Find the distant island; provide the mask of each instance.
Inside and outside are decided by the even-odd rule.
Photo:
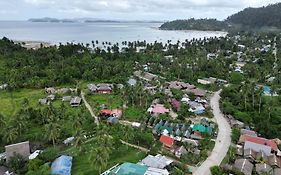
[[[147,20],[113,20],[103,19],[91,18],[87,18],[69,19],[61,19],[45,17],[46,18],[32,18],[27,20],[30,22],[38,22],[55,23],[73,23],[77,22],[86,23],[96,23],[100,22],[111,23],[145,23],[163,23],[163,21]]]
[[[192,19],[184,20],[177,20],[165,23],[160,26],[160,29],[165,30],[192,30],[215,31],[221,31],[226,29],[227,28],[227,24],[225,22],[216,20],[217,19],[198,19],[190,18]]]
[[[276,4],[265,6],[267,7],[253,8],[247,8],[237,13],[230,16],[225,20],[221,21],[214,19],[193,19],[195,18],[184,20],[177,20],[166,22],[160,26],[160,29],[165,30],[195,30],[214,31],[218,31],[249,30],[277,30],[281,29],[281,3],[276,3]]]

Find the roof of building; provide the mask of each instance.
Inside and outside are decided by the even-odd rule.
[[[275,168],[273,171],[273,175],[280,175],[281,173],[281,168]]]
[[[80,104],[82,101],[83,100],[79,97],[73,97],[70,102],[70,104]]]
[[[251,149],[257,152],[261,152],[262,151],[265,155],[269,156],[271,153],[271,147],[269,146],[263,145],[248,141],[246,141],[244,145],[244,150],[249,149]]]
[[[270,148],[274,150],[277,151],[278,148],[276,143],[272,140],[270,140],[263,138],[259,137],[255,137],[247,135],[243,134],[245,135],[241,135],[239,141],[241,143],[243,143],[247,141],[262,145],[272,147]]]
[[[22,158],[28,159],[28,158],[30,154],[30,148],[29,141],[25,141],[27,142],[23,142],[9,145],[5,146],[6,154],[6,160],[9,161],[11,157],[13,157],[15,153],[20,155],[24,157]]]
[[[260,174],[267,173],[267,174],[272,170],[271,166],[265,163],[262,163],[254,165],[256,166],[256,170],[258,174]]]
[[[145,175],[145,173],[148,169],[148,167],[137,164],[131,163],[126,162],[119,166],[113,169],[109,174],[110,175]]]
[[[165,145],[169,147],[172,147],[174,143],[174,139],[168,136],[162,135],[161,134],[160,141],[161,142]]]
[[[162,104],[155,104],[157,105],[152,105],[152,112],[156,114],[162,114],[170,112],[169,111],[169,109],[165,108],[166,107]]]
[[[149,155],[140,162],[142,163],[149,167],[162,169],[171,164],[173,161],[167,158],[166,157],[159,154],[155,156]]]
[[[245,129],[241,129],[240,131],[242,136],[243,135],[245,134],[255,137],[257,137],[257,133],[254,131]]]
[[[188,153],[187,152],[187,151],[185,147],[183,146],[182,146],[177,149],[176,150],[176,154],[180,154],[180,155]]]
[[[206,127],[201,124],[195,124],[192,129],[192,131],[198,131],[202,133],[206,133],[206,132],[210,134],[212,133],[212,128],[210,127]]]
[[[281,168],[281,159],[275,155],[271,155],[267,157],[267,160],[268,158],[267,163],[272,166],[276,166],[280,168]]]
[[[131,78],[130,78],[127,83],[132,86],[134,86],[138,83],[137,82],[135,79]]]
[[[242,172],[246,175],[252,175],[253,165],[253,164],[246,159],[237,159],[235,162],[234,167],[241,172]]]

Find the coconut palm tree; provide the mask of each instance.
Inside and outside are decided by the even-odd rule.
[[[17,140],[18,134],[17,129],[13,127],[11,128],[12,127],[8,127],[4,130],[7,131],[3,133],[4,137],[3,135],[3,140],[7,143],[12,143]]]
[[[52,141],[53,146],[55,147],[56,141],[60,136],[61,130],[61,129],[58,123],[54,122],[52,122],[50,123],[45,125],[45,135],[46,133],[45,137],[46,137],[48,141]]]
[[[103,170],[106,166],[109,159],[109,155],[103,147],[92,147],[91,151],[90,152],[89,158],[90,164],[94,167],[98,168],[99,174],[101,174],[102,168]]]
[[[6,125],[6,121],[4,115],[0,114],[0,128],[4,128]]]

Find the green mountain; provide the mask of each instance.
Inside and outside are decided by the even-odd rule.
[[[237,13],[230,16],[224,21],[219,21],[215,19],[198,19],[178,20],[167,22],[161,25],[159,29],[166,30],[207,30],[218,31],[224,30],[231,31],[245,29],[245,30],[274,29],[281,29],[281,3],[276,3],[276,4],[265,6],[267,7],[253,8],[247,8]]]
[[[270,5],[265,7],[257,8],[247,8],[227,18],[226,22],[237,24],[241,25],[245,27],[251,27],[255,28],[266,27],[274,27],[281,28],[281,3],[277,3],[277,4]]]

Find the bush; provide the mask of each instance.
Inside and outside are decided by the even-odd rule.
[[[49,148],[45,150],[37,157],[40,159],[44,161],[45,162],[52,162],[58,155],[58,150],[57,150],[54,148]]]
[[[232,131],[232,135],[231,136],[232,142],[237,143],[239,140],[241,134],[240,129],[237,128],[233,128]]]

